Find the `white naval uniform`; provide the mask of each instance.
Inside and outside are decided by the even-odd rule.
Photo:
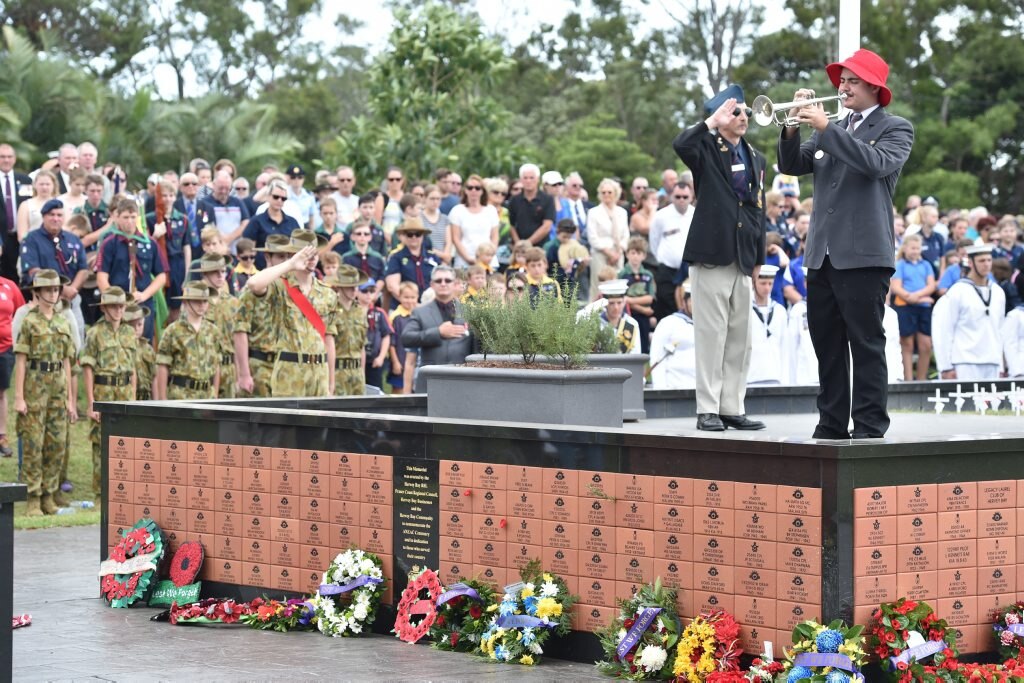
[[[760,306],[752,298],[751,333],[751,353],[747,376],[747,384],[786,384],[789,379],[788,357],[786,353],[785,338],[788,319],[786,309],[769,297],[767,306]]]
[[[1001,329],[1005,315],[1005,294],[998,285],[975,286],[971,280],[963,278],[952,285],[946,293],[934,305],[932,320],[932,337],[937,367],[940,372],[956,370],[957,378],[965,381],[997,379],[1002,364],[1003,346],[1001,339]]]
[[[616,337],[619,343],[620,352],[626,354],[640,354],[641,350],[639,328],[639,326],[635,319],[627,314],[623,313],[618,324],[616,325],[615,330]],[[606,312],[602,310],[601,317],[602,322],[606,325],[610,324],[607,318]]]
[[[1002,325],[1001,332],[1004,356],[1006,364],[1007,376],[1013,378],[1024,378],[1024,304],[1020,304],[1007,314]],[[1024,275],[1018,275],[1018,277],[1024,277]]]
[[[888,383],[897,383],[903,379],[903,364],[900,340],[898,316],[894,308],[888,304],[884,306],[883,327],[886,340],[885,349],[885,356],[887,365]]]
[[[785,345],[788,352],[790,370],[787,384],[794,385],[817,385],[819,381],[817,358],[815,354],[808,329],[807,316],[807,304],[806,300],[794,303],[789,312]]]
[[[692,319],[684,313],[677,312],[672,315],[662,319],[655,328],[652,339],[650,355],[652,384],[653,389],[694,389],[696,385],[696,365],[694,328]]]

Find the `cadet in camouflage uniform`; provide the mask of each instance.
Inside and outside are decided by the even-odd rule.
[[[239,298],[239,305],[236,312],[233,331],[238,390],[239,396],[271,397],[271,381],[278,340],[277,330],[269,314],[268,300],[264,297],[257,297],[247,286]],[[255,249],[264,253],[268,268],[277,265],[290,258],[291,252],[282,250],[290,245],[290,237],[272,233],[267,238],[265,247]]]
[[[74,422],[77,418],[76,398],[70,393],[71,379],[71,360],[76,353],[71,326],[64,317],[54,310],[63,288],[70,281],[52,269],[41,269],[35,273],[32,286],[37,305],[24,317],[15,347],[15,409],[18,414],[17,430],[23,449],[22,480],[28,486],[27,515],[55,514],[58,509],[53,499],[60,487],[60,470],[67,446],[68,421]]]
[[[218,398],[234,398],[236,385],[233,333],[235,315],[238,308],[238,300],[229,294],[224,293],[225,279],[225,269],[231,259],[212,253],[205,253],[191,272],[201,274],[201,281],[207,284],[211,289],[212,294],[206,320],[213,322],[220,332],[220,384]]]
[[[314,274],[318,260],[318,238],[312,231],[296,230],[291,234],[289,246],[283,249],[293,254],[287,261],[259,272],[249,279],[247,286],[255,296],[265,298],[278,336],[277,354],[272,377],[272,395],[276,397],[297,396],[327,396],[333,394],[335,315],[338,305],[337,297],[329,287],[316,279]]]
[[[132,327],[136,338],[135,345],[136,400],[151,400],[156,361],[156,354],[151,342],[143,336],[146,316],[152,315],[150,309],[132,303],[127,306],[122,321]]]
[[[157,364],[155,388],[157,400],[207,399],[217,397],[219,375],[220,347],[219,331],[213,323],[205,318],[210,305],[211,292],[208,284],[192,281],[185,284],[182,295],[176,298],[182,301],[182,316],[166,328],[161,338],[156,360]]]
[[[96,497],[101,496],[101,435],[100,414],[94,407],[95,401],[134,401],[136,390],[135,357],[136,353],[136,337],[133,327],[122,322],[128,298],[120,287],[112,286],[101,294],[100,303],[91,305],[100,307],[103,317],[88,330],[85,345],[79,356],[84,381],[87,404],[86,413],[90,420],[90,440],[92,445],[93,467],[93,492]]]
[[[324,280],[338,295],[339,305],[336,316],[336,332],[335,347],[336,355],[335,396],[364,395],[365,346],[367,330],[367,318],[356,300],[357,287],[369,281],[368,276],[354,267],[344,263],[335,276]]]

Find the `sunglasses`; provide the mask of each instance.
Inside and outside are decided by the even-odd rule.
[[[647,186],[634,186],[632,189],[635,191],[645,191],[650,188]]]
[[[181,186],[193,186],[198,184],[195,182],[189,181],[185,181],[180,183]]]
[[[236,191],[248,191],[248,186],[238,186],[234,187],[235,192]]]
[[[492,193],[490,194],[502,196],[507,196],[508,194],[507,192],[500,190],[494,190],[490,192]]]
[[[752,109],[748,107],[744,108],[737,107],[733,111],[733,116],[739,116],[741,112],[746,114],[748,118],[752,115]]]
[[[437,279],[433,279],[431,283],[446,284],[452,284],[454,281],[454,279],[448,278],[441,278]]]
[[[562,186],[565,184],[562,182],[557,182],[553,183],[549,183],[550,186]]]
[[[286,196],[276,195],[271,194],[271,199],[282,201],[284,201],[288,198]]]
[[[255,259],[255,255],[247,255],[245,256],[238,256],[239,260],[246,261],[252,261]]]
[[[470,186],[468,185],[464,188],[468,191],[481,191],[483,190],[482,186]]]
[[[686,195],[673,195],[673,199],[686,200],[690,200],[691,198],[690,196]]]
[[[397,178],[390,178],[390,177],[386,179],[390,182],[399,182],[404,178],[399,177]]]
[[[509,290],[516,292],[520,292],[525,291],[525,287],[523,286],[513,286],[508,288],[511,289]]]
[[[352,232],[353,237],[354,236],[370,236],[371,234],[370,232],[362,231]]]

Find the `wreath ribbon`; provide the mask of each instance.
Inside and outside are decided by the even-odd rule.
[[[897,656],[889,657],[890,669],[894,671],[897,670],[897,664],[909,662],[912,659],[920,661],[943,650],[948,645],[943,641],[928,641],[928,642],[909,648]]]
[[[448,590],[438,597],[436,605],[440,606],[449,602],[461,596],[466,596],[478,601],[481,600],[479,593],[474,589],[462,583],[457,583],[450,586]]]
[[[318,593],[323,596],[329,596],[336,595],[348,592],[369,584],[380,584],[383,580],[366,575],[362,575],[346,584],[342,585],[328,584],[320,584]]]
[[[539,618],[528,615],[505,615],[499,617],[496,622],[498,627],[509,629],[514,628],[532,628],[543,627],[553,629],[557,627],[558,623],[548,622],[546,623]]]
[[[794,660],[794,666],[817,667],[830,667],[839,669],[853,673],[857,673],[858,669],[853,663],[850,657],[836,653],[828,653],[806,652],[808,653],[798,653]]]
[[[624,662],[626,656],[639,640],[657,616],[663,609],[659,607],[648,607],[643,610],[626,635],[619,644],[616,650],[616,654],[620,661]]]
[[[1014,635],[1024,637],[1024,623],[1019,623],[1015,624],[1007,625],[1007,629],[1014,634]]]

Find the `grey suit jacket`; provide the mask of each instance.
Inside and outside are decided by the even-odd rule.
[[[402,333],[402,342],[405,347],[420,349],[420,365],[438,365],[463,363],[472,350],[472,334],[458,339],[446,339],[441,337],[439,327],[443,322],[441,312],[434,302],[415,308]],[[457,317],[462,315],[461,303],[456,301]]]
[[[893,196],[900,173],[910,154],[914,137],[913,127],[906,119],[886,113],[880,106],[860,124],[852,136],[847,130],[847,121],[831,122],[822,133],[816,132],[802,145],[797,134],[790,139],[780,136],[779,149],[779,171],[793,175],[814,174],[811,224],[805,248],[804,263],[810,269],[820,269],[827,253],[832,265],[838,269],[874,267],[895,268],[894,253]]]

